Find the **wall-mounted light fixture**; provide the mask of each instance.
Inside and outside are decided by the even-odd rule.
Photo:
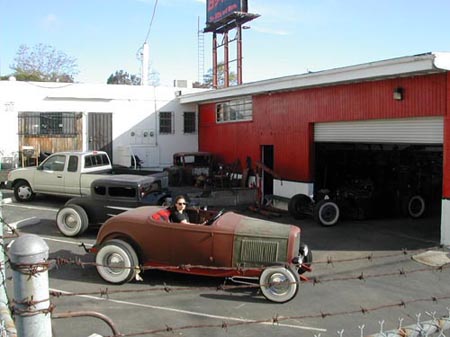
[[[403,100],[404,96],[404,89],[402,87],[398,87],[394,89],[393,94],[393,99],[396,100]]]

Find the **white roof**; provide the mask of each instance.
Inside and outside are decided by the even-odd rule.
[[[196,103],[221,100],[234,97],[258,94],[277,91],[291,90],[301,88],[322,86],[392,77],[407,76],[417,74],[426,74],[442,72],[450,70],[450,52],[435,52],[391,59],[344,67],[321,71],[282,77],[239,85],[225,88],[180,96],[180,103]]]
[[[124,100],[152,100],[164,98],[165,99],[178,97],[180,93],[184,94],[205,91],[205,89],[171,87],[161,86],[150,86],[118,85],[104,84],[76,83],[36,82],[28,81],[0,81],[0,91],[7,98],[6,92],[15,93],[30,94],[42,96],[42,99],[49,100],[76,100],[99,101]]]

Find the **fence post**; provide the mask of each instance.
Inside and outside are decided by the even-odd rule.
[[[15,306],[14,311],[16,322],[17,332],[20,337],[52,337],[49,293],[48,270],[46,264],[48,257],[49,248],[43,239],[36,235],[32,234],[25,234],[16,239],[11,246],[9,253],[10,260],[13,271],[14,292]]]
[[[0,283],[0,321],[3,322],[2,331],[2,336],[6,335],[11,337],[16,336],[16,330],[15,325],[10,313],[8,299],[6,289],[6,276],[5,259],[4,238],[3,240],[4,232],[4,224],[2,211],[3,195],[0,190]]]

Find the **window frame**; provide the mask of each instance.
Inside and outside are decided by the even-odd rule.
[[[196,134],[198,129],[197,124],[198,126],[197,113],[194,111],[187,111],[183,112],[183,133],[188,134]],[[189,126],[191,129],[188,130],[187,126]],[[187,122],[191,123],[193,125],[189,125]]]
[[[248,122],[253,120],[253,100],[251,96],[248,96],[226,101],[219,102],[215,104],[216,122],[217,124],[235,122]]]
[[[159,114],[159,126],[158,131],[159,129],[159,134],[173,134],[174,132],[174,120],[173,122],[174,116],[173,118],[174,114],[172,111],[160,111]],[[167,128],[169,126],[164,124],[168,121],[170,120],[170,126],[169,124],[170,130],[169,129],[163,130],[163,128]],[[170,117],[164,117],[163,119],[163,115],[165,116],[167,113]],[[161,122],[164,121],[164,123]]]
[[[27,137],[72,137],[77,135],[78,127],[77,122],[80,117],[80,114],[75,112],[62,112],[56,111],[50,112],[28,111],[23,112],[19,112],[18,119],[18,134]]]

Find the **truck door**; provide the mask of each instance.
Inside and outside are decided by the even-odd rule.
[[[64,170],[66,162],[66,155],[53,155],[48,158],[42,165],[37,168],[35,175],[35,192],[60,193],[64,192]]]
[[[75,155],[69,155],[67,169],[65,173],[65,178],[64,183],[65,193],[76,196],[80,195],[80,178],[81,164],[79,160],[79,156]]]

